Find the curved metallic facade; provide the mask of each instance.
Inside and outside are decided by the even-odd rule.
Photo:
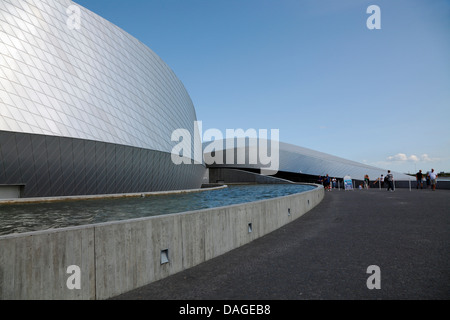
[[[341,179],[348,175],[353,179],[362,180],[367,173],[373,182],[379,177],[387,174],[387,169],[384,169],[360,163],[313,150],[290,144],[278,142],[278,157],[276,157],[278,162],[278,172],[290,173],[313,176],[323,176],[327,175]],[[258,170],[268,168],[268,164],[261,164],[259,158],[256,164],[249,163],[249,152],[258,152],[258,147],[262,141],[258,138],[258,144],[246,142],[245,148],[241,148],[235,147],[232,152],[234,153],[234,161],[227,163],[226,157],[228,149],[225,148],[226,142],[223,143],[224,148],[216,151],[221,151],[221,157],[223,157],[223,164],[212,164],[208,166],[211,168],[225,168],[248,169]],[[392,172],[397,181],[411,181],[416,179],[402,173]],[[239,163],[237,155],[240,153],[245,155],[245,163]],[[271,142],[264,140],[262,143],[270,148]],[[237,147],[237,142],[233,144]]]
[[[176,142],[171,141],[172,132],[180,128],[187,129],[194,138],[195,109],[186,89],[174,73],[153,51],[116,26],[86,9],[68,0],[1,0],[0,5],[0,185],[21,185],[23,197],[136,192],[196,188],[200,187],[205,168],[203,164],[173,165],[170,155]],[[79,28],[71,28],[68,23],[73,14],[69,9],[72,5],[80,9]]]
[[[355,179],[363,180],[366,174],[371,177],[372,181],[381,176],[387,174],[387,169],[380,168],[338,157],[332,155],[285,143],[280,143],[280,171],[301,173],[306,174],[323,176],[327,174],[332,177],[342,178],[347,175]],[[393,172],[396,180],[412,180],[410,176],[397,172]]]

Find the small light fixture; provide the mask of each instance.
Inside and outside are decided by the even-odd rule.
[[[248,233],[252,233],[252,223],[249,223],[248,226]]]
[[[160,258],[161,264],[162,265],[168,263],[169,263],[169,253],[168,249],[164,249],[166,250],[161,250]]]
[[[288,216],[291,216],[291,210],[292,209],[288,208]]]

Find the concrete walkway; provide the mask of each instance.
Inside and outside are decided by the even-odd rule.
[[[114,299],[179,300],[246,300],[349,299],[353,300],[392,299],[450,299],[450,192],[446,190],[419,190],[397,189],[394,193],[371,188],[371,190],[339,191],[326,192],[324,201],[314,209],[290,224],[249,244],[202,264],[141,288],[119,296]],[[367,281],[371,274],[367,274],[367,268],[373,264],[380,268],[380,289],[368,290]]]

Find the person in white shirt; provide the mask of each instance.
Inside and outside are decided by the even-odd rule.
[[[333,188],[337,188],[337,179],[334,177],[333,176],[332,182],[332,186]]]
[[[436,187],[437,179],[437,175],[435,171],[433,170],[435,169],[431,169],[431,172],[429,173],[431,182],[432,190],[435,191]]]

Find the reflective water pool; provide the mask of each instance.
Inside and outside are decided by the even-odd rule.
[[[156,195],[140,198],[126,198],[68,201],[62,202],[30,204],[0,205],[0,235],[51,229],[123,220],[174,213],[224,206],[279,197],[315,189],[311,185],[282,184],[280,185],[249,185],[229,186],[228,188],[191,193],[166,195]]]

